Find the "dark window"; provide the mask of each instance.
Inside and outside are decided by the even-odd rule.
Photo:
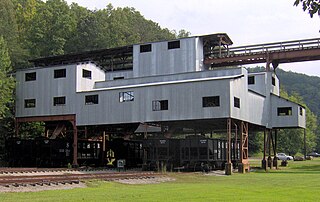
[[[129,91],[127,92],[120,92],[119,95],[119,101],[121,102],[125,102],[134,101],[134,93],[133,91]]]
[[[240,98],[234,97],[234,107],[240,108]]]
[[[113,80],[119,80],[124,79],[123,75],[122,77],[114,77]]]
[[[174,41],[168,42],[168,49],[175,49],[180,48],[180,41],[178,40],[176,41]]]
[[[301,116],[303,116],[303,108],[301,107],[300,106],[299,111]]]
[[[25,76],[25,81],[32,81],[36,80],[36,72],[31,72],[33,73],[26,73]]]
[[[82,72],[82,77],[85,78],[91,79],[92,78],[91,73],[91,71],[83,69]]]
[[[291,116],[292,114],[292,107],[279,107],[278,109],[277,107],[277,112],[278,116]]]
[[[152,48],[151,44],[148,44],[144,45],[140,45],[140,53],[149,52],[153,51],[152,50]]]
[[[25,103],[23,104],[25,104],[25,108],[35,108],[36,106],[36,100],[34,99],[25,99]]]
[[[276,82],[275,77],[272,77],[272,85],[275,86],[276,84]]]
[[[85,104],[87,105],[94,104],[98,104],[98,95],[87,95],[89,96],[85,96]]]
[[[156,100],[152,101],[152,110],[155,111],[168,110],[168,100]]]
[[[213,96],[209,97],[203,97],[202,99],[203,107],[216,107],[220,106],[220,97],[218,96]]]
[[[255,77],[253,76],[249,76],[248,79],[248,84],[250,85],[255,84]]]
[[[66,76],[66,69],[56,69],[58,70],[54,70],[54,78],[65,78]]]
[[[53,105],[56,106],[61,105],[65,105],[66,103],[66,97],[54,97],[53,100]]]

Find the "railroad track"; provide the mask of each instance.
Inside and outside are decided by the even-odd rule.
[[[13,186],[15,187],[32,185],[31,186],[55,185],[60,184],[78,184],[86,180],[96,179],[108,181],[111,181],[123,179],[136,179],[149,178],[153,178],[160,175],[158,173],[150,172],[109,172],[104,173],[74,174],[70,173],[58,175],[38,175],[36,174],[31,176],[27,175],[17,176],[0,176],[0,186],[8,187]]]

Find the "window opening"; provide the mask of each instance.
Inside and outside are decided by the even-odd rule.
[[[65,105],[66,103],[66,97],[54,97],[53,100],[53,104],[54,106]]]
[[[249,76],[248,79],[248,84],[251,85],[255,84],[255,76]]]
[[[151,44],[148,44],[144,45],[140,45],[140,53],[149,52],[153,51],[152,50],[152,48]]]
[[[292,107],[279,107],[278,109],[277,107],[277,112],[278,116],[291,116],[292,114]]]
[[[155,111],[168,110],[168,100],[156,100],[152,101],[152,110]]]
[[[218,96],[212,96],[208,97],[203,97],[202,99],[203,107],[216,107],[220,106],[220,97]]]
[[[98,95],[87,95],[89,96],[85,96],[85,104],[87,105],[94,104],[98,104]]]
[[[54,78],[65,78],[66,76],[66,69],[56,69],[58,70],[54,70]]]
[[[25,108],[35,108],[36,106],[36,100],[34,99],[25,99],[25,103],[23,104],[25,104]]]
[[[91,79],[92,78],[91,71],[83,69],[82,72],[82,77],[84,78]]]
[[[33,73],[26,73],[25,76],[25,81],[32,81],[36,80],[36,72],[31,72]]]
[[[174,41],[168,42],[168,49],[175,49],[180,48],[180,40],[176,40],[178,41]]]
[[[127,92],[120,92],[119,95],[119,101],[122,102],[127,102],[134,101],[134,93],[133,91],[129,91]]]
[[[234,97],[234,107],[240,108],[240,98]]]

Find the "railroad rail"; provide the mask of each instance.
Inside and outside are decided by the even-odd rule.
[[[14,176],[4,175],[0,175],[0,186],[8,187],[12,186],[16,187],[23,186],[29,186],[27,185],[35,186],[39,185],[40,186],[46,185],[69,184],[74,184],[74,183],[78,184],[83,181],[88,180],[96,179],[108,181],[111,181],[123,179],[135,179],[150,178],[161,175],[153,172],[114,172],[92,173],[84,173],[80,174],[66,173],[62,173],[59,175],[53,175],[48,171],[48,175],[36,175],[38,174],[30,175]]]
[[[267,62],[267,70],[271,63],[275,69],[279,63],[299,62],[306,61],[320,60],[320,38],[313,38],[311,39],[297,40],[280,42],[260,44],[251,45],[234,47],[229,48],[229,47],[222,49],[221,47],[205,53],[205,59],[204,63],[213,67],[231,66],[238,65],[261,63]]]

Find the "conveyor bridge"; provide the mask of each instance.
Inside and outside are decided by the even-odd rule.
[[[270,64],[272,64],[273,69],[277,67],[279,63],[285,63],[298,62],[320,60],[320,38],[309,39],[299,40],[280,42],[260,44],[251,45],[234,47],[225,47],[221,46],[217,49],[205,53],[205,59],[204,63],[211,66],[211,68],[226,66],[232,66],[250,64],[262,63],[266,63],[267,70],[270,70]]]

